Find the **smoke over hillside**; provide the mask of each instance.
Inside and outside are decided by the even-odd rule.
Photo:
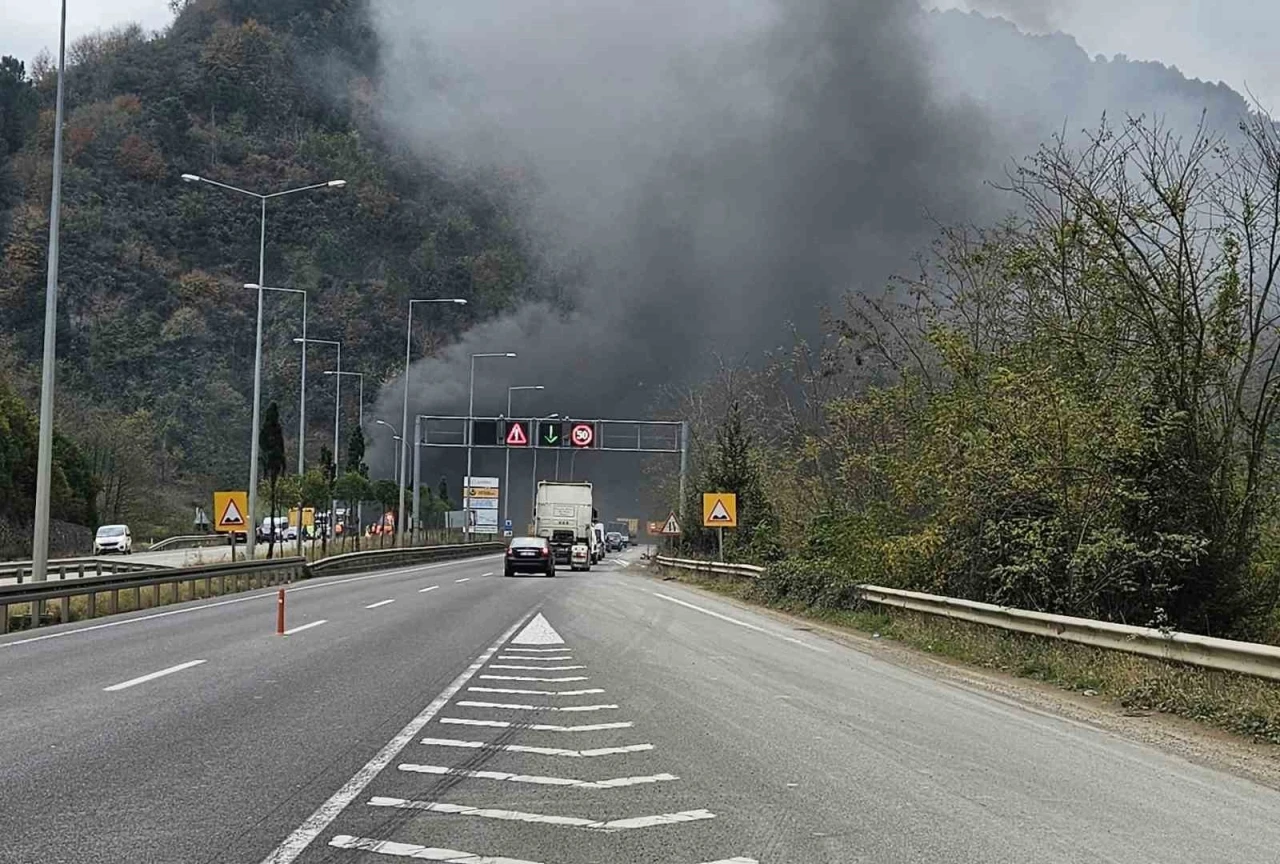
[[[1031,87],[1049,76],[1012,25],[958,13],[928,14],[906,0],[721,0],[626,3],[619,0],[390,0],[375,5],[386,80],[384,122],[428,159],[461,171],[494,167],[530,178],[527,235],[549,262],[581,256],[586,261],[572,287],[571,312],[535,300],[471,331],[457,346],[415,368],[412,412],[465,412],[469,353],[515,350],[520,360],[485,363],[477,380],[477,413],[501,412],[508,384],[543,384],[548,389],[522,411],[616,416],[643,412],[654,384],[701,378],[714,352],[736,358],[781,343],[789,321],[810,332],[821,307],[849,289],[876,291],[932,236],[931,219],[986,221],[1007,205],[983,182],[1057,128],[1096,125],[1098,107],[1108,105],[1105,78],[1090,81],[1093,90],[1059,107]],[[1088,70],[1090,60],[1067,39],[1048,47]],[[382,413],[398,414],[399,386],[382,394]],[[1151,94],[1121,93],[1121,110]]]

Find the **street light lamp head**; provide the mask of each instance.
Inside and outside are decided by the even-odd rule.
[[[202,178],[197,175],[187,173],[181,174],[181,179],[185,182],[191,183],[194,182],[201,182]]]
[[[462,298],[452,298],[450,302],[459,305],[467,305],[468,301]]]
[[[517,357],[517,354],[513,352],[509,352],[504,355],[504,356],[508,358],[513,358]]]
[[[261,286],[255,283],[245,283],[243,286],[245,289],[258,290]]]
[[[538,391],[545,390],[545,386],[541,385],[537,385],[533,388]]]
[[[300,337],[296,337],[291,340],[295,343],[302,343],[310,340],[306,340]]]
[[[342,179],[338,179],[329,181],[327,185],[331,188],[342,188],[347,185],[347,181]]]

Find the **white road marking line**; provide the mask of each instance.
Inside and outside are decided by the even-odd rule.
[[[465,577],[463,578],[457,579],[456,578],[455,583],[462,583],[470,581],[470,577]]]
[[[629,566],[630,562],[626,560],[621,560],[617,562],[619,566],[624,567],[625,567]]]
[[[616,747],[580,750],[508,744],[500,745],[491,745],[486,742],[436,738],[429,737],[421,740],[422,744],[426,745],[467,749],[481,749],[488,748],[511,752],[574,758],[584,758],[613,755],[618,755],[649,751],[655,749],[653,744],[639,744]]]
[[[490,664],[489,668],[494,669],[519,670],[528,671],[568,671],[585,669],[585,665],[552,666],[544,667],[515,665]]]
[[[677,776],[667,773],[645,776],[616,778],[602,781],[593,781],[537,775],[529,775],[498,771],[462,769],[443,766],[403,763],[397,766],[401,771],[442,776],[450,776],[539,785],[569,787],[598,790],[619,788],[678,780]]]
[[[0,641],[0,649],[37,642],[67,637],[104,629],[128,625],[230,605],[258,600],[276,600],[278,588],[271,588],[264,591],[195,606],[186,605],[182,608],[131,618],[107,622],[11,641]],[[391,570],[330,581],[318,581],[286,589],[290,593],[311,590],[388,576],[392,576],[432,569],[470,564],[496,556],[481,556],[474,558]]]
[[[333,821],[365,788],[422,730],[425,725],[458,693],[524,622],[520,621],[506,631],[377,753],[345,784],[317,809],[265,859],[261,864],[291,864],[319,834],[326,830]]]
[[[442,724],[472,726],[496,728],[510,728],[514,726],[533,731],[574,732],[590,732],[632,728],[634,724],[630,721],[570,726],[547,724],[517,724],[505,721],[485,720],[477,720],[462,718],[442,718],[438,721]]]
[[[434,585],[421,589],[420,589],[418,593],[426,593],[437,589],[441,586]]]
[[[588,676],[576,676],[558,677],[554,678],[482,674],[477,678],[487,680],[532,682],[545,683],[576,682],[589,680]]]
[[[503,660],[514,660],[528,662],[557,662],[572,661],[572,655],[540,656],[506,655],[501,653],[496,659]]]
[[[482,573],[482,578],[489,577],[491,577],[495,574],[492,572],[488,572],[483,574]]]
[[[448,864],[539,864],[539,862],[503,857],[480,856],[467,852],[347,835],[336,835],[329,843],[330,847],[370,852],[390,856],[440,862]]]
[[[282,634],[286,636],[295,634],[327,623],[327,619],[321,619],[316,621],[286,630]]]
[[[104,692],[116,692],[169,675],[206,663],[205,659],[199,659],[174,666],[103,688]]]
[[[524,653],[561,653],[571,650],[566,647],[562,648],[528,647],[524,647],[515,645],[504,646],[503,651],[516,651]]]
[[[597,688],[563,691],[479,687],[468,687],[469,692],[495,693],[513,695],[538,695],[571,696],[603,694],[605,690],[601,688]]]
[[[570,712],[586,712],[590,711],[618,709],[618,704],[607,704],[583,706],[540,706],[517,704],[497,703],[482,701],[459,701],[455,704],[464,707],[479,707],[512,710]]]
[[[785,636],[775,631],[733,618],[657,592],[649,592],[660,598],[724,621],[728,622],[747,629],[775,637],[819,653],[828,653],[827,649],[812,645],[802,640],[793,637]]]
[[[365,607],[367,609],[373,609],[390,604],[395,602],[394,598],[377,602],[370,604]]]
[[[509,821],[517,821],[556,825],[608,832],[649,827],[659,825],[713,819],[716,815],[704,809],[610,821],[599,821],[576,817],[557,816],[426,801],[417,801],[377,796],[369,801],[370,806],[383,807],[470,816]],[[729,859],[733,861],[739,861],[747,859]]]
[[[564,640],[551,626],[540,612],[529,623],[512,642],[516,645],[551,645],[564,644]]]

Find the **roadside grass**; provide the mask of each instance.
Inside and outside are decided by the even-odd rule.
[[[680,574],[679,581],[838,628],[894,641],[923,652],[978,667],[1047,683],[1067,690],[1113,700],[1130,713],[1154,712],[1171,714],[1271,744],[1280,744],[1280,685],[1254,677],[1174,663],[1028,635],[896,609],[815,609],[798,603],[768,602],[754,583],[692,574]]]

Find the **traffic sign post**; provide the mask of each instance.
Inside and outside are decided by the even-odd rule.
[[[248,491],[222,491],[214,493],[215,532],[231,534],[231,560],[235,561],[235,539],[238,532],[244,531],[248,542],[249,521],[251,517],[248,508]]]
[[[719,549],[719,560],[724,561],[723,529],[738,527],[736,493],[703,493],[703,526],[717,528]]]

